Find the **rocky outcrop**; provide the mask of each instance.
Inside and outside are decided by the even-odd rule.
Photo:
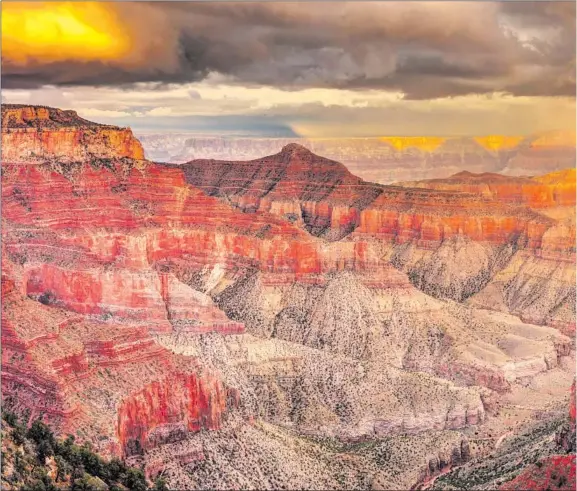
[[[494,174],[473,174],[465,171],[445,179],[404,183],[404,185],[455,192],[467,192],[505,203],[524,204],[547,215],[554,220],[542,234],[539,246],[535,248],[526,247],[523,243],[525,239],[512,243],[506,248],[490,248],[461,238],[461,246],[451,248],[444,244],[427,259],[410,262],[412,251],[396,250],[392,258],[399,264],[407,254],[409,259],[404,267],[413,278],[416,285],[431,294],[464,300],[472,296],[471,305],[514,313],[527,322],[554,326],[571,337],[575,330],[575,223],[574,216],[575,194],[575,169],[568,169],[532,178],[511,177]],[[440,257],[442,251],[449,262]]]
[[[410,489],[426,489],[428,484],[434,480],[438,476],[447,472],[456,467],[464,464],[470,460],[471,454],[468,440],[462,440],[460,443],[452,447],[449,452],[445,454],[441,453],[428,458],[427,464],[418,482]]]
[[[544,186],[549,190],[552,191],[553,200],[557,206],[567,206],[575,204],[576,170],[575,168],[567,169],[558,171],[539,176],[533,178],[533,180]]]
[[[153,382],[136,392],[131,394],[122,401],[118,410],[118,436],[125,455],[129,456],[141,453],[148,448],[164,443],[184,439],[188,432],[194,432],[203,429],[219,429],[221,416],[226,408],[226,392],[218,380],[189,374],[176,373],[163,380]]]
[[[59,162],[86,162],[91,159],[99,160],[106,164],[109,159],[121,158],[144,159],[144,152],[140,143],[133,135],[131,129],[97,124],[80,118],[74,111],[65,111],[49,107],[14,105],[2,105],[2,162],[15,162],[42,163],[49,159]]]
[[[514,178],[492,174],[461,173],[447,180],[420,183],[421,189],[371,184],[355,177],[342,164],[317,156],[298,144],[288,144],[280,153],[256,160],[240,162],[208,160],[196,160],[183,165],[188,182],[248,213],[269,212],[315,236],[341,244],[350,242],[371,244],[365,248],[384,258],[407,275],[414,286],[434,297],[465,301],[473,297],[475,305],[521,315],[525,321],[553,326],[568,334],[573,332],[575,323],[574,280],[574,246],[575,228],[570,219],[559,220],[557,210],[573,203],[575,182],[570,172],[546,176],[540,179]],[[528,206],[547,211],[549,216],[531,210]]]
[[[557,455],[555,456],[547,457],[523,470],[515,479],[506,483],[499,487],[499,491],[523,491],[529,489],[539,491],[563,491],[575,489],[576,467],[576,459],[575,455]]]
[[[422,181],[411,181],[400,183],[403,187],[431,189],[473,194],[508,204],[525,205],[535,209],[548,208],[559,206],[575,206],[576,175],[575,169],[571,168],[532,178],[507,176],[494,173],[475,174],[464,170],[447,178]]]
[[[359,236],[369,235],[396,244],[414,242],[426,248],[438,246],[442,241],[458,235],[494,244],[507,244],[522,234],[527,237],[528,247],[539,247],[542,236],[552,222],[527,210],[510,210],[494,202],[467,195],[384,186],[368,183],[354,176],[341,164],[315,155],[300,145],[291,144],[284,147],[280,153],[261,159],[244,162],[232,162],[208,160],[193,161],[183,165],[188,182],[203,189],[208,195],[221,197],[246,212],[258,210],[279,214],[289,221],[302,224],[311,234],[331,240],[338,240],[352,233]]]

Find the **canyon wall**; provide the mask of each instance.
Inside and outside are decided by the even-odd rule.
[[[476,304],[518,314],[530,303],[535,313],[523,315],[527,321],[545,323],[571,334],[575,323],[575,303],[571,293],[575,256],[574,239],[575,227],[567,213],[559,215],[558,209],[564,210],[574,202],[574,172],[568,171],[533,179],[513,178],[491,174],[462,173],[446,181],[425,181],[416,188],[378,185],[366,182],[352,175],[342,164],[316,155],[296,144],[288,144],[280,153],[256,160],[239,162],[207,160],[195,160],[182,165],[187,181],[211,196],[216,196],[249,214],[260,211],[274,214],[322,239],[339,243],[364,242],[380,249],[380,254],[408,276],[414,285],[429,295],[462,301],[479,293]],[[518,289],[531,269],[552,272],[554,279],[546,284],[544,302],[535,302],[531,294],[536,289]],[[514,271],[506,286],[510,294],[503,294],[501,299],[492,299],[482,292],[501,289],[499,273],[513,267]],[[535,263],[535,268],[520,268],[513,265],[525,262]]]
[[[539,247],[543,234],[553,224],[552,220],[522,208],[517,209],[503,206],[497,202],[472,195],[377,185],[366,182],[352,175],[342,164],[315,155],[299,145],[289,144],[278,154],[256,160],[243,162],[204,160],[193,161],[183,165],[188,182],[204,190],[207,194],[221,197],[247,213],[257,210],[275,213],[295,223],[301,223],[313,235],[337,241],[349,235],[369,235],[397,244],[415,241],[426,248],[437,246],[445,239],[460,235],[476,240],[496,244],[508,243],[520,236],[526,237],[528,247]]]
[[[41,415],[61,433],[73,432],[106,454],[140,458],[165,445],[197,439],[216,456],[219,439],[236,423],[252,436],[259,451],[275,439],[261,428],[268,425],[302,434],[352,442],[432,431],[446,432],[480,424],[486,419],[483,394],[510,391],[513,383],[559,368],[572,351],[571,340],[551,327],[531,325],[457,303],[489,288],[521,255],[561,262],[570,244],[558,220],[522,206],[511,206],[471,194],[375,185],[355,177],[342,164],[319,157],[297,145],[287,145],[280,154],[249,162],[196,161],[180,166],[143,161],[140,146],[128,130],[89,123],[71,113],[50,108],[9,106],[3,108],[3,124],[2,201],[2,380],[4,401],[20,414]],[[552,293],[532,311],[523,309],[532,321],[557,326],[574,318],[568,292],[561,298],[571,273],[569,260],[566,271],[546,284]],[[510,278],[504,290],[512,310],[516,297]],[[446,468],[440,458],[432,461],[432,475]],[[213,441],[199,429],[215,432]],[[197,452],[182,453],[193,461]],[[548,319],[537,317],[547,309]]]

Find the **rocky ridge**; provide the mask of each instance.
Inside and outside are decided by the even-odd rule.
[[[2,104],[2,155],[3,161],[34,163],[44,163],[48,160],[58,162],[85,162],[95,159],[105,161],[122,158],[144,159],[144,150],[129,128],[120,128],[94,123],[79,117],[75,111],[65,111],[53,108],[40,106],[10,105]]]
[[[491,175],[472,176],[464,173],[451,180],[451,189],[429,189],[426,182],[419,189],[371,184],[355,177],[341,164],[315,155],[301,146],[290,143],[279,153],[265,158],[244,162],[197,160],[182,165],[188,182],[248,213],[264,211],[277,215],[319,237],[329,241],[369,243],[393,265],[408,275],[414,285],[429,295],[461,301],[478,294],[476,301],[486,308],[504,307],[499,309],[519,315],[529,303],[535,313],[526,313],[525,320],[558,327],[568,333],[573,332],[575,324],[574,279],[574,226],[569,218],[555,216],[553,210],[571,204],[572,181],[570,172],[564,177],[559,175],[549,184],[534,180]],[[539,277],[552,276],[542,301],[535,303],[533,289],[515,287],[527,283],[527,276],[535,278],[536,270]],[[500,275],[511,268],[513,280],[507,280],[506,289],[511,291],[494,300],[481,300],[489,291],[502,289]],[[482,186],[488,186],[486,180],[497,183],[489,195],[483,195]],[[536,212],[525,205],[537,203],[539,211],[546,207],[551,216]],[[524,199],[525,188],[531,192]],[[538,189],[548,189],[545,195]],[[559,185],[559,178],[567,184]]]

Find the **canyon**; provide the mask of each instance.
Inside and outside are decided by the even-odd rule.
[[[131,130],[89,122],[68,111],[38,106],[2,105],[2,388],[4,404],[30,421],[40,416],[60,434],[73,433],[106,456],[117,456],[142,467],[151,479],[162,471],[171,487],[192,489],[240,487],[250,489],[287,487],[388,489],[413,486],[483,453],[474,444],[473,432],[506,424],[498,408],[501,400],[517,404],[518,393],[531,385],[550,411],[567,404],[575,351],[575,224],[568,211],[575,206],[575,174],[568,170],[529,179],[495,175],[393,185],[374,184],[357,177],[339,162],[319,156],[297,143],[287,143],[278,153],[252,160],[236,161],[207,159],[167,163],[149,161]],[[544,409],[529,410],[514,424],[523,425]],[[558,390],[548,391],[544,380],[557,380]]]

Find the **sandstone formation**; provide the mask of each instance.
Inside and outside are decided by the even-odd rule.
[[[491,278],[471,299],[472,304],[497,310],[514,313],[527,322],[550,325],[571,336],[575,333],[575,188],[576,182],[575,169],[568,169],[531,178],[515,178],[494,174],[472,174],[466,171],[444,179],[403,183],[407,186],[417,186],[421,188],[470,193],[506,203],[524,204],[556,221],[543,235],[540,246],[537,250],[518,249],[509,253],[509,257],[490,273]],[[440,265],[436,257],[427,269],[436,275],[433,265]],[[483,252],[474,252],[478,257]]]
[[[559,206],[575,206],[576,172],[574,167],[531,178],[525,177],[515,177],[492,173],[475,174],[468,171],[463,171],[444,179],[435,179],[423,181],[412,181],[399,183],[404,186],[459,192],[464,192],[481,196],[508,204],[523,204],[535,209],[548,208]]]
[[[129,130],[89,123],[68,112],[50,108],[10,106],[3,108],[3,135],[9,147],[2,161],[2,387],[5,404],[30,420],[42,415],[59,433],[73,432],[103,453],[145,465],[150,478],[165,470],[173,487],[305,487],[321,488],[413,486],[469,459],[468,441],[460,432],[486,423],[491,401],[538,377],[564,370],[575,349],[571,339],[557,331],[575,319],[566,285],[574,268],[565,257],[569,243],[558,220],[523,207],[462,193],[373,185],[354,176],[341,164],[315,155],[297,145],[287,145],[280,154],[249,162],[195,161],[182,166],[147,162]],[[546,282],[529,267],[525,284],[505,283],[503,306],[475,302],[523,257],[567,264]],[[525,320],[497,311],[513,311],[517,301]],[[535,301],[537,288],[548,289],[540,302]],[[78,142],[61,136],[81,132]]]
[[[79,117],[74,111],[64,111],[42,106],[7,105],[2,104],[2,159],[7,162],[30,162],[42,163],[49,159],[59,162],[87,162],[93,159],[107,159],[124,157],[136,159],[144,159],[144,151],[139,141],[135,139],[130,129],[123,129],[91,122]]]
[[[375,185],[353,176],[342,164],[317,156],[299,145],[289,144],[279,153],[266,158],[243,162],[199,160],[183,164],[187,181],[203,189],[207,195],[216,196],[248,213],[263,211],[277,215],[318,237],[331,241],[373,244],[382,256],[408,275],[414,285],[429,295],[462,301],[477,294],[474,301],[476,305],[521,315],[525,321],[554,326],[569,334],[573,333],[575,324],[574,265],[575,255],[574,246],[575,228],[566,212],[561,219],[557,210],[574,204],[574,170],[533,179],[511,178],[494,174],[477,175],[462,173],[448,180],[417,183],[420,189]],[[544,288],[526,287],[528,281],[534,281]],[[529,206],[539,211],[546,209],[547,215],[531,210]]]
[[[336,241],[351,234],[376,236],[394,244],[402,244],[413,241],[424,247],[434,247],[444,240],[460,235],[494,244],[509,243],[512,236],[525,235],[529,247],[538,247],[543,234],[551,224],[551,220],[524,209],[507,208],[496,202],[458,193],[439,192],[378,185],[366,182],[352,175],[344,165],[316,155],[296,144],[289,144],[278,154],[252,161],[242,162],[204,160],[192,161],[183,165],[188,182],[204,190],[208,195],[219,196],[245,212],[266,211],[282,216],[295,223],[301,223],[313,235]]]

